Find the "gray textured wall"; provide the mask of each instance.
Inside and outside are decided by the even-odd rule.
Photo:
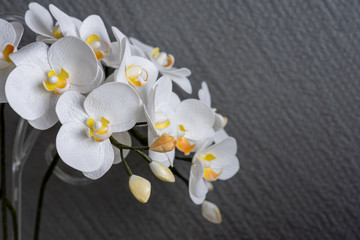
[[[238,141],[238,156],[242,165],[239,174],[230,181],[216,183],[216,192],[209,194],[209,199],[217,203],[223,214],[224,221],[220,226],[207,223],[200,214],[200,208],[192,204],[184,184],[179,180],[173,185],[160,182],[153,177],[145,164],[133,154],[129,161],[135,172],[147,177],[153,184],[152,196],[148,204],[143,205],[134,200],[127,187],[127,177],[121,166],[115,166],[105,177],[88,186],[70,186],[55,178],[51,179],[46,196],[42,227],[42,239],[75,239],[79,240],[120,239],[360,239],[360,207],[360,158],[360,99],[359,95],[360,61],[360,3],[356,1],[295,1],[289,0],[271,1],[103,1],[88,0],[84,1],[53,1],[53,3],[71,15],[84,19],[87,15],[95,13],[102,16],[107,26],[116,25],[126,34],[160,47],[176,56],[176,65],[189,67],[193,72],[191,79],[196,91],[203,80],[208,81],[215,106],[230,119],[227,129]],[[55,134],[55,130],[42,134],[28,162],[24,176],[24,230],[25,240],[31,238],[39,183],[46,168],[42,152]],[[1,0],[1,11],[18,11],[24,13],[27,7],[24,1],[7,1]],[[7,121],[8,127],[8,152],[12,147],[13,135],[17,120],[16,115],[8,109]],[[176,164],[184,174],[188,172],[188,166],[180,162]],[[50,1],[40,1],[47,5]]]

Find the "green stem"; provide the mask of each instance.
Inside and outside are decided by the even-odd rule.
[[[186,185],[189,186],[189,181],[181,174],[180,173],[175,167],[171,167],[170,165],[169,169],[173,172],[173,174],[177,176],[182,180],[183,180]]]
[[[135,149],[134,151],[144,158],[148,163],[151,163],[152,161],[148,155],[143,152],[139,150],[137,150]]]
[[[144,146],[134,147],[128,146],[120,143],[112,136],[110,136],[110,140],[113,145],[118,148],[121,149],[138,150],[148,150],[149,148],[148,146]]]
[[[6,199],[6,174],[5,143],[5,112],[4,114],[5,107],[5,103],[2,103],[0,107],[0,115],[1,113],[0,120],[0,147],[1,155],[0,153],[1,163],[1,187],[2,191],[3,199]],[[2,221],[3,235],[3,239],[6,240],[8,239],[7,218],[6,201],[2,201]]]
[[[133,128],[129,130],[129,133],[134,137],[143,145],[147,145],[148,143],[148,139],[144,136],[140,133],[142,132],[140,132],[134,128]]]
[[[39,239],[40,229],[41,216],[43,203],[45,190],[46,188],[47,183],[49,180],[57,164],[60,159],[58,152],[54,157],[42,181],[39,195],[37,209],[35,226],[34,235],[34,240],[38,240]]]
[[[132,176],[132,172],[125,159],[123,155],[123,149],[120,149],[120,154],[122,161],[124,164],[125,169],[127,173],[129,176],[129,177]]]
[[[12,219],[13,226],[13,230],[14,240],[18,240],[18,223],[17,214],[15,209],[12,204],[10,200],[6,198],[5,200],[7,208],[10,212]],[[0,197],[3,201],[2,191],[0,191]]]

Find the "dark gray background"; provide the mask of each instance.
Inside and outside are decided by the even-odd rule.
[[[50,180],[45,202],[42,226],[42,239],[75,239],[79,240],[120,239],[360,239],[360,167],[360,99],[359,95],[360,61],[360,1],[204,1],[89,1],[51,1],[56,5],[69,14],[83,19],[90,14],[99,14],[108,27],[115,25],[125,33],[174,54],[176,58],[176,66],[186,66],[192,70],[191,80],[196,94],[202,80],[208,82],[213,99],[213,105],[230,120],[226,129],[238,140],[238,155],[241,165],[241,171],[230,181],[215,183],[216,191],[207,196],[220,207],[224,219],[222,225],[214,225],[205,221],[200,214],[200,208],[191,202],[185,185],[178,179],[175,184],[167,184],[159,181],[153,177],[146,164],[134,154],[128,159],[135,173],[148,178],[152,183],[152,193],[149,203],[144,205],[135,201],[128,188],[128,180],[122,166],[115,166],[103,178],[88,186],[70,186],[55,178]],[[56,129],[42,134],[28,162],[24,175],[24,239],[31,239],[39,184],[46,168],[42,152],[55,135]],[[17,117],[8,107],[7,112],[7,148],[10,155]],[[24,13],[27,7],[26,1],[1,1],[1,11],[16,11]],[[182,173],[188,175],[189,165],[176,162]],[[40,1],[47,5],[50,1]]]

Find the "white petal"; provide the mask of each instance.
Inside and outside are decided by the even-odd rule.
[[[11,23],[15,31],[16,35],[16,37],[13,44],[16,48],[18,46],[23,34],[24,30],[24,28],[22,24],[18,22],[13,22]]]
[[[48,47],[45,43],[41,42],[34,42],[23,47],[18,51],[11,54],[10,58],[14,63],[17,66],[26,64],[27,65],[33,65],[35,62],[37,67],[41,68],[44,72],[50,70],[50,66],[49,65],[47,55],[48,57]]]
[[[98,70],[98,62],[94,53],[90,46],[81,40],[74,37],[65,37],[56,41],[49,49],[48,55],[50,66],[59,74],[62,68],[69,73],[69,79],[70,83],[79,86],[85,86],[92,82],[95,78],[97,74]],[[87,91],[80,91],[81,93],[85,93]]]
[[[208,151],[214,153],[214,155],[227,156],[235,155],[237,152],[237,145],[236,140],[232,137],[228,137],[222,141],[207,148],[206,147],[206,151]]]
[[[117,133],[113,133],[112,135],[116,140],[122,144],[129,146],[133,145],[132,144],[131,137],[129,133],[127,132],[119,132]],[[115,157],[114,164],[117,164],[121,162],[122,160],[120,154],[120,150],[117,148],[113,146],[114,153]],[[123,150],[123,154],[124,158],[129,154],[130,150]]]
[[[0,49],[2,48],[4,44],[14,44],[14,43],[16,39],[16,33],[12,25],[8,22],[0,18]]]
[[[34,65],[20,65],[13,70],[10,74],[7,81],[5,88],[6,96],[10,105],[19,115],[25,119],[30,120],[34,120],[44,115],[47,110],[48,110],[52,94],[56,93],[46,91],[43,86],[42,81],[47,80],[47,76],[45,72],[41,69]]]
[[[112,42],[110,45],[110,51],[108,55],[106,57],[101,60],[106,66],[114,68],[118,68],[120,65],[119,57],[120,51],[120,43],[118,42]]]
[[[73,22],[74,22],[75,25],[78,30],[80,30],[80,29],[82,22],[81,20],[75,17],[71,17]]]
[[[39,4],[35,2],[33,2],[29,4],[29,10],[26,11],[25,16],[25,21],[27,26],[34,32],[41,35],[49,37],[53,37],[53,30],[54,24],[53,19],[48,10]]]
[[[136,46],[132,44],[129,44],[130,49],[132,57],[133,56],[137,56],[141,57],[148,58],[146,54],[141,49]]]
[[[56,112],[61,123],[64,124],[68,122],[73,121],[85,124],[90,117],[86,114],[84,107],[84,105],[85,97],[79,93],[75,91],[67,91],[61,95],[57,103],[56,108]]]
[[[72,89],[79,92],[84,93],[90,92],[91,91],[100,85],[103,81],[105,76],[104,71],[101,64],[99,63],[98,67],[98,71],[96,76],[93,81],[83,85],[72,84]]]
[[[162,73],[163,75],[168,77],[182,89],[187,93],[190,94],[192,93],[192,87],[189,79],[185,77],[181,77],[167,73]]]
[[[211,107],[211,97],[208,87],[207,83],[204,80],[201,85],[201,88],[198,93],[198,96],[200,100],[210,107]]]
[[[113,26],[111,27],[114,37],[115,35],[116,41],[120,43],[122,39],[126,37],[119,29]]]
[[[83,172],[84,175],[89,178],[94,180],[98,179],[104,175],[111,167],[114,161],[114,153],[110,141],[106,141],[104,145],[105,150],[103,151],[105,152],[104,159],[103,163],[100,168],[94,171],[90,172]]]
[[[72,36],[79,37],[79,32],[74,21],[72,17],[69,16],[63,12],[58,8],[55,6],[51,4],[49,5],[49,9],[51,13],[57,21],[59,25],[60,29],[64,36]]]
[[[163,153],[156,152],[149,150],[149,157],[154,161],[156,161],[165,165],[166,167],[173,166],[173,162],[175,157],[175,149],[169,152]]]
[[[224,129],[220,129],[220,130],[215,132],[214,138],[214,142],[217,143],[221,142],[222,141],[228,137],[229,137],[229,136]]]
[[[173,110],[175,110],[180,103],[181,101],[177,94],[173,92],[171,95],[169,102],[169,107]]]
[[[140,49],[150,58],[151,56],[151,54],[154,49],[154,47],[145,44],[135,38],[130,38],[131,43],[135,46]]]
[[[50,44],[54,43],[57,39],[54,37],[50,37],[39,35],[36,37],[36,41],[38,42],[42,42],[45,43]]]
[[[170,99],[172,94],[172,84],[171,80],[168,77],[164,76],[163,76],[156,81],[155,85],[157,86],[155,92],[155,106],[161,106],[159,105],[164,104],[168,105]]]
[[[189,77],[191,75],[191,71],[187,68],[173,68],[175,67],[169,68],[164,68],[163,66],[161,70],[160,70],[162,73],[172,75],[178,77]]]
[[[199,100],[195,99],[188,99],[183,101],[182,101],[176,109],[175,113],[178,124],[182,124],[187,131],[185,134],[185,137],[191,140],[197,141],[202,139],[211,130],[215,120],[215,116],[212,110],[205,104]]]
[[[111,130],[114,132],[119,132],[126,131],[133,127],[136,123],[139,112],[140,106],[140,102],[138,96],[135,91],[131,87],[127,85],[122,83],[110,83],[104,84],[94,90],[89,94],[84,103],[84,107],[89,116],[93,117],[95,119],[100,119],[103,117],[110,121]]]
[[[155,82],[158,76],[158,71],[155,65],[150,61],[144,58],[135,56],[131,56],[126,59],[126,67],[128,67],[134,64],[139,66],[147,71],[148,75],[148,79],[147,83],[143,86],[142,87],[134,86],[134,87],[139,94],[139,95],[144,103],[146,104],[147,95],[148,95],[151,88]]]
[[[220,177],[219,175],[219,179],[224,180],[226,180],[234,176],[239,170],[240,166],[238,158],[236,156],[232,156],[227,159],[226,158],[227,162],[226,166],[222,167],[222,171]]]
[[[56,142],[56,147],[59,154],[61,158],[65,163],[71,167],[83,172],[92,172],[97,170],[101,167],[104,162],[105,158],[109,155],[113,157],[113,151],[111,147],[109,149],[109,141],[108,139],[101,142],[97,142],[92,138],[88,137],[86,133],[87,127],[83,124],[75,122],[68,122],[61,127],[57,135]]]
[[[198,159],[196,159],[191,167],[189,181],[189,191],[190,197],[194,203],[198,205],[202,203],[205,200],[208,189],[204,179],[203,178],[204,171],[203,167],[201,163]]]
[[[8,67],[0,70],[0,103],[4,103],[7,102],[5,91],[5,86],[8,76],[15,67],[15,65],[14,64],[10,64]]]
[[[29,120],[29,124],[33,127],[40,130],[45,130],[50,128],[56,124],[58,120],[57,113],[56,115],[55,108],[58,97],[57,95],[53,94],[51,100],[50,99],[51,103],[48,109],[44,115],[34,120]]]
[[[90,15],[85,19],[81,25],[80,30],[80,35],[82,40],[86,40],[91,35],[95,34],[99,36],[101,40],[103,40],[109,44],[110,40],[105,26],[103,20],[97,15]]]
[[[126,67],[126,59],[130,57],[131,55],[129,44],[126,38],[124,38],[120,41],[119,64],[120,64],[119,69],[118,69],[113,73],[115,74],[114,77],[116,82],[122,82],[128,84],[125,73]]]

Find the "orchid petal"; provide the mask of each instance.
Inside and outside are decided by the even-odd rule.
[[[165,165],[166,167],[173,166],[173,162],[175,157],[175,149],[169,152],[163,153],[156,152],[149,150],[149,157],[154,161],[156,161]]]
[[[6,103],[7,101],[5,91],[5,85],[8,77],[11,72],[15,67],[14,63],[13,65],[12,63],[11,65],[4,69],[1,69],[0,72],[0,103]]]
[[[58,40],[54,37],[52,37],[54,38],[45,36],[39,35],[36,37],[36,41],[39,42],[41,42],[49,44],[55,43],[54,42]]]
[[[240,166],[238,158],[236,156],[232,156],[227,159],[227,165],[223,167],[222,166],[222,171],[218,179],[222,180],[226,180],[234,176],[239,170]]]
[[[181,101],[179,97],[176,93],[172,92],[169,102],[169,107],[173,110],[175,110],[180,103]]]
[[[113,137],[120,143],[125,145],[130,146],[132,145],[132,142],[130,134],[127,132],[119,132],[117,133],[113,133],[112,136]],[[117,164],[121,162],[122,160],[120,154],[120,150],[117,148],[113,146],[114,153],[115,157],[114,164]],[[124,158],[129,154],[130,150],[125,149],[124,148],[123,153]]]
[[[22,24],[18,22],[11,22],[11,24],[13,27],[15,31],[16,35],[16,37],[13,44],[16,48],[18,46],[23,34],[24,30],[24,28]]]
[[[178,76],[168,73],[161,73],[165,76],[167,76],[182,89],[187,93],[190,94],[192,93],[192,87],[189,79],[185,77]]]
[[[2,48],[4,44],[14,44],[14,43],[16,39],[16,34],[15,30],[12,25],[8,22],[0,18],[0,48]]]
[[[104,159],[102,164],[99,169],[96,170],[91,172],[83,172],[84,175],[89,178],[94,180],[98,179],[104,175],[111,167],[114,161],[114,153],[110,142],[109,140],[104,142],[104,150],[105,154],[104,155]]]
[[[49,9],[51,13],[57,21],[64,36],[70,36],[79,37],[79,32],[74,21],[72,17],[69,16],[65,13],[55,6],[51,4],[49,5]]]
[[[36,66],[40,68],[45,72],[50,70],[50,68],[47,57],[48,55],[48,47],[45,43],[41,42],[37,42],[26,45],[18,51],[13,53],[9,56],[10,58],[16,66],[23,65],[32,65],[36,62]]]
[[[103,21],[100,16],[96,15],[89,15],[82,23],[79,32],[82,39],[83,40],[94,34],[99,35],[100,39],[106,41],[104,42],[110,43],[110,40],[105,26]]]
[[[204,80],[201,84],[201,88],[198,93],[198,96],[200,100],[210,107],[211,107],[211,97],[208,87],[207,83]]]
[[[55,125],[58,121],[58,117],[55,111],[55,108],[58,97],[57,95],[52,95],[50,101],[50,103],[48,109],[45,113],[45,114],[38,118],[33,120],[29,120],[29,124],[33,127],[40,130],[45,130],[50,128]]]
[[[207,192],[208,192],[208,188],[203,178],[204,170],[202,164],[200,160],[196,159],[191,167],[189,181],[189,191],[190,197],[194,203],[198,205],[202,203],[205,200]]]
[[[205,104],[199,100],[195,99],[189,99],[182,101],[176,109],[175,113],[178,124],[181,124],[186,130],[185,137],[191,140],[196,141],[200,140],[207,135],[210,130],[211,130],[215,120],[215,116],[212,110]]]
[[[30,120],[34,120],[44,115],[47,110],[48,110],[51,98],[52,93],[45,90],[42,84],[42,81],[47,80],[47,76],[42,69],[39,68],[35,65],[20,65],[13,70],[10,74],[7,80],[5,88],[6,96],[10,105],[19,115],[25,119]]]
[[[108,139],[101,142],[96,142],[93,138],[89,138],[86,133],[87,127],[83,124],[75,122],[68,122],[61,127],[57,135],[56,142],[56,147],[59,154],[61,158],[65,163],[71,167],[83,172],[92,172],[97,170],[101,167],[104,162],[105,158],[109,155],[113,157],[113,151],[110,144],[110,148]]]
[[[104,84],[94,90],[89,94],[84,103],[84,107],[89,116],[93,117],[95,119],[100,119],[103,117],[110,121],[111,129],[114,132],[119,132],[126,131],[133,127],[136,123],[140,108],[140,104],[138,96],[134,90],[129,86],[125,84],[115,82],[111,83]]]
[[[85,111],[84,106],[85,97],[79,93],[75,91],[67,91],[61,95],[57,103],[56,108],[56,112],[61,123],[64,124],[68,122],[72,122],[72,121],[81,123],[86,124],[87,120],[90,118]]]
[[[100,63],[99,63],[98,67],[98,71],[96,76],[93,81],[88,83],[89,84],[82,85],[72,84],[72,89],[79,92],[84,93],[90,92],[91,91],[100,85],[103,81],[105,76],[104,71]]]
[[[229,136],[224,129],[219,129],[221,130],[216,131],[214,137],[214,142],[217,143],[221,142],[222,141],[228,137],[229,137]]]
[[[151,53],[154,49],[155,48],[151,46],[143,43],[135,38],[130,38],[131,43],[139,49],[143,51],[147,56],[149,58],[151,57]]]
[[[53,30],[54,24],[53,19],[48,10],[39,4],[35,2],[33,2],[29,4],[29,10],[26,11],[25,16],[25,21],[27,26],[34,32],[41,35],[48,37],[53,38]]]
[[[56,41],[49,49],[49,62],[52,68],[56,72],[60,72],[62,67],[69,75],[69,79],[70,83],[80,86],[84,86],[84,89],[79,88],[78,91],[85,93],[87,89],[85,89],[88,84],[95,80],[98,70],[98,62],[96,58],[94,53],[89,45],[77,38],[73,37],[65,37]]]

